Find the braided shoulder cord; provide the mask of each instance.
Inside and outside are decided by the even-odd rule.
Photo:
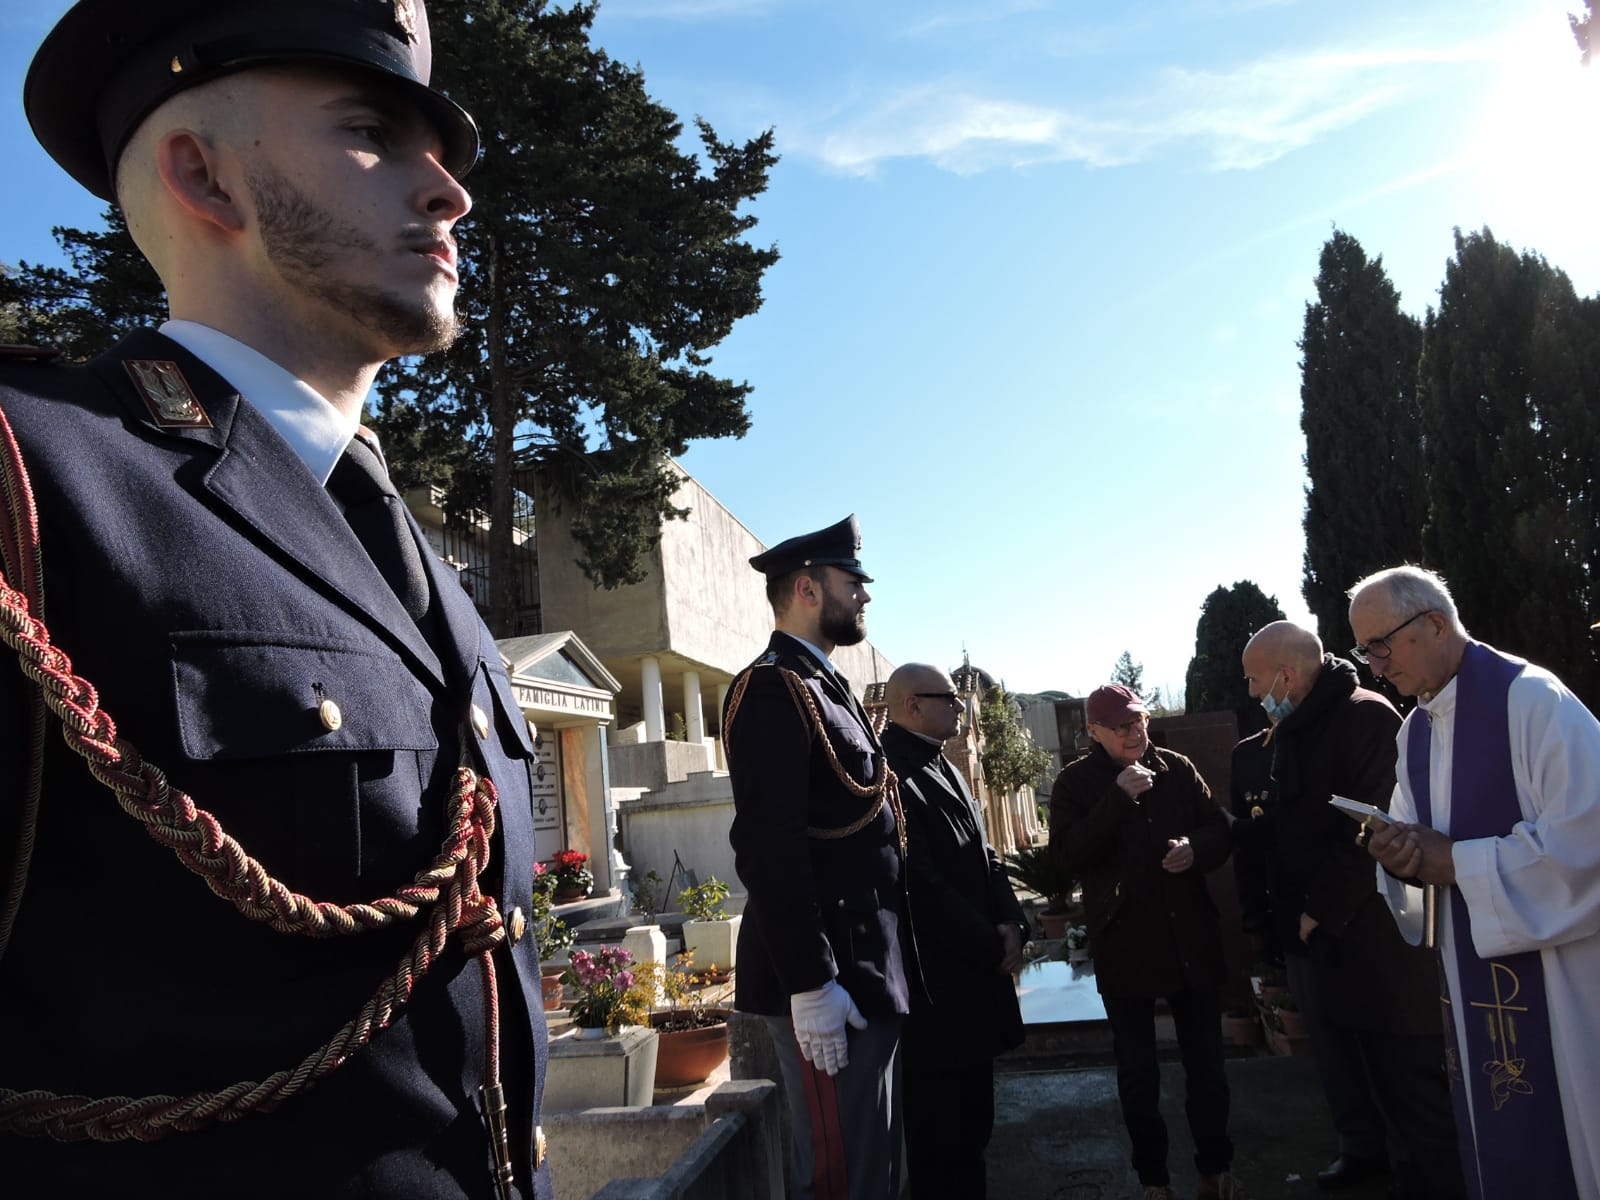
[[[885,758],[880,755],[881,770],[875,783],[866,785],[856,782],[840,761],[830,739],[826,735],[820,714],[813,697],[795,672],[771,663],[785,683],[810,739],[819,742],[837,779],[851,794],[875,801],[862,816],[845,826],[835,827],[807,826],[807,835],[813,839],[828,840],[842,839],[860,831],[876,820],[887,802],[895,819],[900,855],[904,858],[906,850],[906,829],[897,781]],[[758,664],[741,675],[730,698],[724,733],[731,764],[731,729],[750,678]]]
[[[24,462],[7,425],[5,438],[0,439],[0,489],[4,490],[0,510],[0,584],[6,579],[17,579],[42,616],[44,599],[36,509]],[[17,836],[11,867],[0,878],[7,884],[0,898],[0,960],[3,960],[20,906],[31,863],[42,791],[46,705],[37,689],[26,690],[27,773],[18,815]]]
[[[331,1073],[397,1018],[453,933],[468,956],[479,956],[485,987],[485,1091],[499,1092],[498,1014],[491,951],[506,937],[495,900],[479,891],[478,876],[488,865],[498,797],[493,782],[462,765],[447,798],[446,837],[435,860],[395,895],[349,906],[318,902],[294,892],[248,855],[217,821],[123,740],[90,683],[72,673],[70,658],[51,642],[46,627],[32,614],[41,593],[37,523],[29,482],[13,432],[0,411],[0,472],[4,477],[4,571],[28,589],[25,595],[0,578],[0,638],[16,652],[43,705],[61,721],[63,736],[94,777],[113,792],[120,807],[239,912],[278,931],[320,938],[357,934],[427,917],[411,948],[353,1019],[294,1067],[266,1078],[196,1095],[94,1098],[0,1088],[0,1131],[64,1140],[150,1140],[272,1109]]]

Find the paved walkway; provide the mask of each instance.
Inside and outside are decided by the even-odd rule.
[[[1128,1161],[1127,1145],[1116,1095],[1114,1068],[1091,1067],[1075,1069],[1003,1071],[996,1079],[996,1127],[988,1158],[989,1195],[996,1200],[1135,1200],[1142,1195]],[[1336,1155],[1336,1142],[1310,1058],[1263,1056],[1230,1059],[1228,1069],[1232,1098],[1230,1128],[1236,1148],[1235,1173],[1255,1200],[1296,1200],[1315,1196],[1351,1200],[1383,1200],[1386,1189],[1381,1185],[1330,1193],[1317,1189],[1315,1175]],[[1177,1063],[1163,1065],[1163,1109],[1171,1138],[1171,1178],[1178,1200],[1193,1198],[1196,1186],[1192,1145],[1182,1113],[1182,1070]]]

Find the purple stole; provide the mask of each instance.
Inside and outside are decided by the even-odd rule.
[[[1474,954],[1468,909],[1459,888],[1451,887],[1450,894],[1454,959],[1461,992],[1453,1002],[1464,1006],[1465,1047],[1459,1046],[1448,994],[1444,997],[1449,1073],[1467,1187],[1473,1200],[1523,1196],[1540,1200],[1568,1200],[1577,1196],[1557,1082],[1540,952],[1532,951],[1486,960]],[[1508,688],[1526,664],[1473,641],[1468,647],[1458,672],[1449,829],[1444,831],[1455,841],[1505,836],[1522,817],[1516,796],[1508,726]],[[1432,826],[1429,775],[1432,724],[1420,708],[1407,723],[1407,773],[1420,824]],[[1468,1116],[1467,1096],[1470,1089],[1474,1120]]]

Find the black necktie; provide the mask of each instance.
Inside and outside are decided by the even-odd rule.
[[[345,505],[345,518],[378,569],[414,621],[420,623],[430,607],[429,585],[418,548],[407,521],[404,506],[377,454],[359,437],[354,437],[338,461],[328,481],[328,490]]]

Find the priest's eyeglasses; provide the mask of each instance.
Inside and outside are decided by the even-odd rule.
[[[961,702],[956,693],[947,691],[939,692],[922,692],[914,693],[916,697],[942,700],[953,706],[960,706]]]
[[[1392,655],[1391,639],[1404,628],[1419,618],[1435,610],[1421,610],[1384,635],[1372,639],[1368,642],[1352,647],[1350,652],[1353,658],[1366,665],[1373,659],[1386,660]]]

